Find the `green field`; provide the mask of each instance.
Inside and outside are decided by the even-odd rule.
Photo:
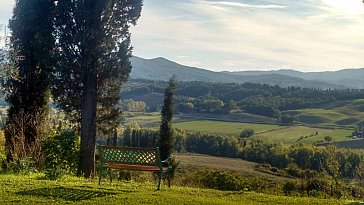
[[[347,103],[343,106],[331,109],[309,109],[295,110],[285,111],[284,113],[288,114],[293,117],[298,121],[306,124],[327,125],[346,126],[353,127],[362,125],[364,121],[364,101],[362,98],[361,100],[357,100]]]
[[[256,133],[261,133],[268,132],[273,130],[277,130],[284,129],[287,127],[277,125],[261,124],[240,123],[234,122],[213,121],[203,120],[194,120],[192,121],[183,122],[175,123],[173,124],[174,128],[184,129],[184,130],[196,132],[201,132],[217,134],[224,135],[239,136],[241,131],[247,128],[251,128],[255,130]]]
[[[298,143],[313,143],[323,141],[325,136],[331,136],[333,139],[333,141],[339,141],[346,140],[348,135],[349,137],[353,131],[349,130],[339,129],[330,129],[314,128],[302,126],[287,126],[264,124],[237,123],[233,122],[209,121],[205,121],[195,120],[197,121],[180,122],[173,125],[176,128],[183,129],[188,131],[197,132],[202,132],[222,135],[239,136],[240,132],[245,129],[250,128],[254,130],[255,134],[252,138],[259,139],[264,139],[265,141],[276,142],[280,142],[289,144]]]
[[[160,121],[161,118],[160,113],[137,113],[133,112],[135,113],[130,113],[126,115],[133,115],[126,118],[126,123],[128,123],[132,121],[136,121],[137,122],[143,127],[154,127],[159,125]]]
[[[356,204],[355,202],[344,200],[290,197],[262,194],[251,192],[240,192],[222,191],[172,186],[170,190],[164,185],[161,191],[155,191],[156,186],[150,183],[120,182],[114,182],[111,184],[105,182],[100,186],[97,185],[97,179],[88,180],[72,177],[66,177],[61,180],[55,181],[44,180],[40,174],[26,176],[16,175],[6,175],[4,174],[0,176],[0,195],[1,197],[0,204],[169,204],[219,204],[223,205],[228,204],[320,204]]]
[[[325,136],[331,136],[333,141],[343,141],[352,135],[352,131],[349,127],[342,129],[338,128],[338,124],[336,122],[340,121],[342,125],[344,121],[351,122],[356,117],[349,117],[349,114],[361,117],[360,112],[363,100],[356,100],[342,107],[330,110],[318,109],[311,109],[287,111],[287,112],[296,118],[304,121],[304,123],[318,125],[318,126],[329,125],[335,125],[337,128],[327,129],[322,127],[318,128],[303,124],[299,124],[287,126],[275,124],[249,123],[241,122],[233,122],[221,120],[207,120],[213,116],[218,117],[214,115],[205,116],[206,114],[197,115],[197,113],[191,114],[190,118],[185,118],[182,116],[178,116],[174,118],[173,127],[193,132],[199,132],[230,136],[239,136],[242,130],[250,128],[254,130],[255,134],[253,138],[258,139],[263,139],[268,142],[280,142],[288,144],[301,143],[312,143],[323,142]],[[158,128],[160,121],[160,113],[132,113],[132,117],[128,117],[126,123],[133,121],[137,121],[142,127]],[[199,115],[202,118],[206,117],[208,119],[198,119]],[[362,119],[364,119],[364,112],[363,114]],[[231,118],[237,116],[229,116]]]

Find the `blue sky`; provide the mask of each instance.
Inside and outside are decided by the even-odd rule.
[[[134,47],[134,55],[146,58],[164,57],[182,64],[204,68],[216,71],[265,70],[288,68],[304,71],[312,71],[335,70],[346,68],[357,68],[364,67],[364,5],[361,0],[302,0],[298,1],[288,0],[145,0],[142,15],[137,26],[132,29],[132,43]],[[2,0],[0,7],[0,23],[6,23],[11,14],[12,0]]]

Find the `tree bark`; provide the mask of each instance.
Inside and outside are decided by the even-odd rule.
[[[80,163],[79,168],[78,175],[82,175],[87,178],[91,177],[95,172],[95,156],[96,134],[96,117],[97,81],[96,74],[91,72],[87,77],[87,82],[85,87],[82,105],[81,110],[81,134],[80,157]]]
[[[82,63],[82,68],[84,71],[84,75],[85,82],[82,99],[81,110],[81,134],[80,157],[78,175],[88,178],[95,173],[95,157],[96,135],[96,119],[97,97],[97,73],[99,49],[99,43],[101,42],[99,34],[100,26],[100,21],[102,10],[102,5],[101,7],[102,0],[88,0],[84,2],[85,20],[83,48],[83,55],[84,59]]]

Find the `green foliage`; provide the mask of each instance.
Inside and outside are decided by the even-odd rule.
[[[174,129],[173,134],[174,132],[175,142],[174,147],[175,151],[180,152],[186,152],[186,148],[187,134],[184,130],[176,129]]]
[[[8,165],[7,166],[6,160],[6,156],[4,154],[0,154],[0,173],[6,170]]]
[[[184,113],[190,113],[194,111],[195,107],[193,103],[189,102],[181,102],[183,103],[178,103],[176,106],[176,111]]]
[[[55,34],[57,38],[56,45],[57,51],[57,62],[54,68],[54,82],[52,86],[52,92],[57,102],[74,122],[80,122],[81,132],[79,173],[89,178],[95,167],[94,149],[96,142],[96,132],[106,135],[114,133],[118,126],[121,111],[116,105],[120,99],[120,91],[121,87],[128,77],[131,70],[130,58],[132,49],[130,40],[131,36],[129,30],[130,26],[135,25],[141,13],[142,5],[142,0],[130,1],[116,0],[118,1],[77,0],[73,1],[57,1],[54,19],[55,23]]]
[[[40,0],[20,0],[16,2],[12,18],[9,22],[9,26],[12,36],[10,39],[10,57],[11,75],[7,76],[4,81],[4,86],[6,94],[6,100],[10,106],[8,110],[8,116],[5,128],[7,161],[20,160],[27,157],[32,157],[40,165],[40,143],[42,136],[46,130],[44,123],[48,110],[49,92],[51,68],[54,64],[53,55],[54,44],[55,40],[53,34],[53,18],[54,4],[52,1]],[[19,124],[17,118],[22,118],[24,117],[28,118],[23,124]],[[16,148],[17,144],[22,144],[25,148]]]
[[[126,99],[123,103],[123,107],[125,111],[134,112],[145,112],[146,110],[146,103],[142,101],[134,101],[131,99],[127,100]]]
[[[289,163],[286,169],[285,167],[285,171],[290,175],[296,177],[300,177],[304,176],[302,174],[303,170],[302,170],[297,166],[298,165],[294,163],[290,163],[290,165]]]
[[[161,159],[164,160],[171,156],[172,153],[174,148],[174,139],[173,134],[172,123],[174,104],[174,94],[176,86],[175,78],[174,75],[171,79],[170,77],[169,83],[166,89],[165,90],[164,98],[164,102],[161,113],[161,121],[159,133],[160,135],[158,142],[159,147],[160,149]]]
[[[79,137],[75,132],[71,131],[67,131],[62,133],[54,133],[46,139],[44,140],[43,144],[44,164],[45,173],[47,178],[53,180],[58,178],[64,174],[69,173],[76,173],[79,157],[79,145],[78,141]]]
[[[266,143],[261,140],[243,140],[237,137],[231,137],[211,134],[186,132],[178,129],[174,131],[175,140],[174,147],[177,152],[185,152],[206,154],[214,156],[240,158],[254,162],[261,163],[266,163],[274,167],[281,169],[285,169],[287,174],[292,176],[301,178],[310,177],[316,177],[318,172],[327,174],[336,179],[342,178],[347,179],[352,179],[356,177],[362,178],[361,170],[363,170],[364,164],[363,152],[341,149],[333,147],[318,147],[310,145],[305,145],[301,144],[288,146],[290,145]],[[134,143],[133,146],[140,146],[146,144],[152,147],[155,139],[156,132],[152,130],[142,129],[138,131],[124,132],[124,145],[133,145],[128,143]],[[132,137],[127,144],[128,136]]]
[[[19,159],[18,159],[7,164],[4,170],[10,172],[12,172],[16,174],[27,174],[37,172],[36,165],[36,161],[33,159],[29,157],[25,157],[27,158]]]
[[[294,119],[286,115],[281,116],[281,112],[291,110],[313,108],[334,108],[344,105],[349,101],[360,99],[364,99],[364,90],[325,90],[310,88],[301,88],[295,87],[283,88],[276,86],[262,85],[249,83],[241,84],[230,84],[199,82],[180,82],[176,90],[176,109],[180,112],[191,112],[191,106],[186,107],[187,103],[193,106],[193,112],[222,112],[227,113],[236,110],[243,110],[250,113],[272,117],[279,119],[284,123],[291,123]],[[122,92],[126,98],[137,98],[146,102],[148,107],[156,106],[155,101],[152,102],[146,98],[140,98],[141,95],[146,96],[153,94],[162,94],[166,83],[142,80],[133,80],[127,85],[128,89]],[[361,109],[359,105],[354,105],[357,111]]]
[[[250,128],[246,128],[248,129],[244,129],[240,134],[240,137],[243,138],[247,138],[252,137],[255,133],[256,132],[252,129]]]
[[[289,181],[285,183],[282,189],[283,189],[283,191],[286,196],[291,195],[295,192],[299,191],[298,187],[299,188],[300,187],[299,182],[295,181]]]
[[[228,137],[210,134],[198,133],[187,133],[186,144],[185,150],[188,152],[206,154],[214,156],[235,157],[239,157],[240,155],[239,144],[239,140],[235,137]]]
[[[281,115],[279,122],[285,124],[290,124],[294,122],[295,118],[287,114],[282,114],[284,115]]]
[[[331,142],[332,141],[332,137],[330,136],[325,136],[324,139],[326,142]]]
[[[268,184],[266,180],[256,177],[245,177],[238,173],[234,172],[212,171],[201,171],[196,174],[198,180],[203,186],[207,188],[211,188],[221,190],[238,191],[242,190],[247,191],[255,191],[260,192],[268,188]]]

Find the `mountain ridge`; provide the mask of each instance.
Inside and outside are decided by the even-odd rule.
[[[286,69],[266,71],[239,71],[233,72],[229,71],[217,72],[195,67],[182,65],[162,57],[149,59],[133,56],[131,60],[133,67],[130,77],[133,79],[140,79],[162,81],[167,81],[172,75],[176,75],[178,81],[197,81],[221,83],[255,83],[275,85],[283,87],[299,87],[308,88],[333,89],[364,88],[364,68],[356,69],[345,69],[337,71],[311,72],[303,72],[290,69]]]

